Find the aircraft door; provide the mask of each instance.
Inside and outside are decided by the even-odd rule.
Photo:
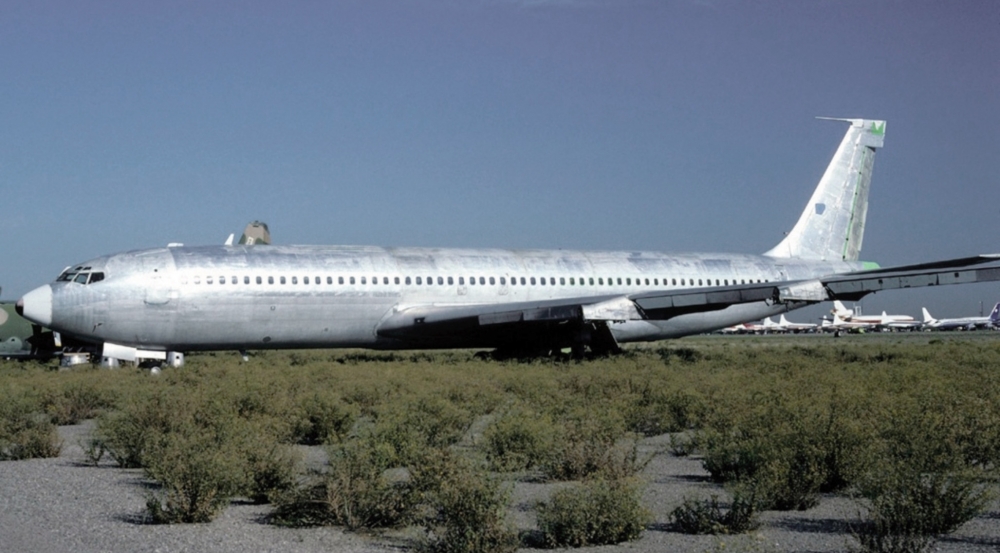
[[[179,294],[176,282],[176,266],[171,252],[161,250],[140,255],[140,272],[138,276],[143,282],[143,309],[146,315],[142,318],[143,322],[137,330],[141,340],[152,342],[165,342],[173,339],[179,300]]]

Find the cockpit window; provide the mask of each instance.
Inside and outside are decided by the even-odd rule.
[[[57,281],[62,282],[75,282],[81,284],[89,284],[98,282],[104,280],[105,276],[103,272],[96,272],[66,271],[57,278]]]

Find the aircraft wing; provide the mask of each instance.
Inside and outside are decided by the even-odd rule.
[[[585,308],[608,301],[629,301],[620,295],[607,295],[524,302],[464,305],[420,305],[400,308],[377,327],[378,336],[397,339],[411,344],[415,347],[433,345],[446,348],[451,343],[479,342],[485,346],[527,346],[536,341],[540,346],[554,342],[566,343],[585,321]],[[620,314],[626,320],[628,315]]]
[[[1000,255],[984,255],[938,262],[837,274],[811,279],[706,288],[686,288],[627,294],[573,297],[552,300],[465,305],[425,305],[403,306],[381,322],[377,329],[378,336],[397,339],[418,347],[432,344],[446,348],[450,342],[461,343],[480,342],[485,345],[539,343],[571,343],[575,333],[581,329],[611,338],[606,324],[593,324],[632,320],[665,320],[685,314],[720,310],[732,305],[762,301],[776,303],[815,303],[834,300],[856,301],[867,294],[883,290],[976,282],[1000,281]]]

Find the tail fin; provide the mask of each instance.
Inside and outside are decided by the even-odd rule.
[[[1000,325],[1000,303],[997,303],[991,313],[990,318],[990,322],[996,325]]]
[[[835,154],[796,225],[780,243],[764,254],[771,257],[834,261],[838,260],[857,261],[861,249],[868,203],[868,195],[873,165],[875,149],[883,146],[886,122],[877,120],[855,119],[831,119],[851,124]]]
[[[935,321],[935,320],[930,314],[928,310],[924,307],[923,309],[922,307],[923,321],[925,323],[930,323]]]

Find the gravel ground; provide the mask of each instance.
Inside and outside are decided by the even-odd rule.
[[[414,529],[374,536],[344,532],[336,528],[286,529],[270,526],[263,521],[270,507],[235,502],[211,524],[153,525],[144,523],[144,499],[150,484],[139,470],[122,470],[105,463],[97,467],[86,465],[79,444],[89,431],[91,424],[59,428],[65,444],[60,458],[0,463],[0,552],[254,552],[309,552],[318,551],[373,552],[408,549],[417,533]],[[762,517],[762,529],[747,537],[690,536],[670,531],[669,512],[686,497],[705,497],[720,490],[709,482],[699,460],[660,454],[646,468],[647,483],[644,499],[655,519],[639,541],[620,545],[591,548],[587,551],[657,552],[662,551],[772,551],[817,552],[845,551],[856,544],[847,531],[847,524],[857,509],[850,500],[834,496],[824,497],[818,506],[805,512],[766,512]],[[994,504],[988,512],[963,526],[959,531],[934,544],[934,552],[995,552],[1000,550],[1000,505]],[[518,482],[512,498],[512,519],[521,532],[535,530],[533,503],[548,496],[554,484]],[[666,445],[665,436],[644,441],[644,449],[652,453]]]

